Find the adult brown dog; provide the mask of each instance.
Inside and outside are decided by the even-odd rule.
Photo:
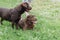
[[[20,19],[18,23],[19,27],[23,29],[24,30],[29,29],[33,29],[35,22],[36,24],[37,18],[33,15],[28,15],[27,18],[21,20]]]
[[[14,28],[14,23],[16,25],[16,29],[18,29],[18,25],[17,24],[18,22],[21,18],[21,16],[25,11],[28,12],[32,9],[30,5],[29,7],[29,4],[26,2],[23,3],[12,9],[2,8],[0,8],[0,13],[1,21],[1,25],[3,20],[11,21],[12,23],[12,28]]]

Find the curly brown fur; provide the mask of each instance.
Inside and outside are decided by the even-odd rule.
[[[18,25],[17,24],[18,22],[21,18],[21,16],[25,11],[28,12],[32,9],[27,2],[25,2],[12,9],[2,8],[0,8],[0,13],[1,21],[1,25],[3,20],[11,21],[12,22],[12,26],[14,29],[14,24],[16,24],[16,29],[18,29]]]
[[[22,28],[24,30],[29,29],[33,29],[34,25],[37,20],[35,16],[33,15],[28,15],[27,18],[20,20],[19,20],[18,24],[20,28]]]

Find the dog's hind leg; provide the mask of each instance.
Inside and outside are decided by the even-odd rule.
[[[2,25],[3,25],[2,21],[3,23],[3,18],[1,18],[1,21],[0,21]]]

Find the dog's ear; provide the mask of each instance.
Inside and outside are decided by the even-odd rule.
[[[24,2],[20,5],[27,8],[29,4],[26,2]]]
[[[31,17],[30,16],[29,14],[26,19],[29,21]]]
[[[28,15],[27,18],[27,20],[31,20],[32,17],[34,17],[34,15]]]
[[[26,18],[29,22],[30,18],[29,17]]]

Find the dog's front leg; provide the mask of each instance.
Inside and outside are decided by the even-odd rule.
[[[27,29],[27,25],[26,24],[23,28],[23,30],[26,30]]]
[[[16,22],[16,29],[18,29],[18,24]]]
[[[12,22],[12,27],[14,30],[14,22]]]

